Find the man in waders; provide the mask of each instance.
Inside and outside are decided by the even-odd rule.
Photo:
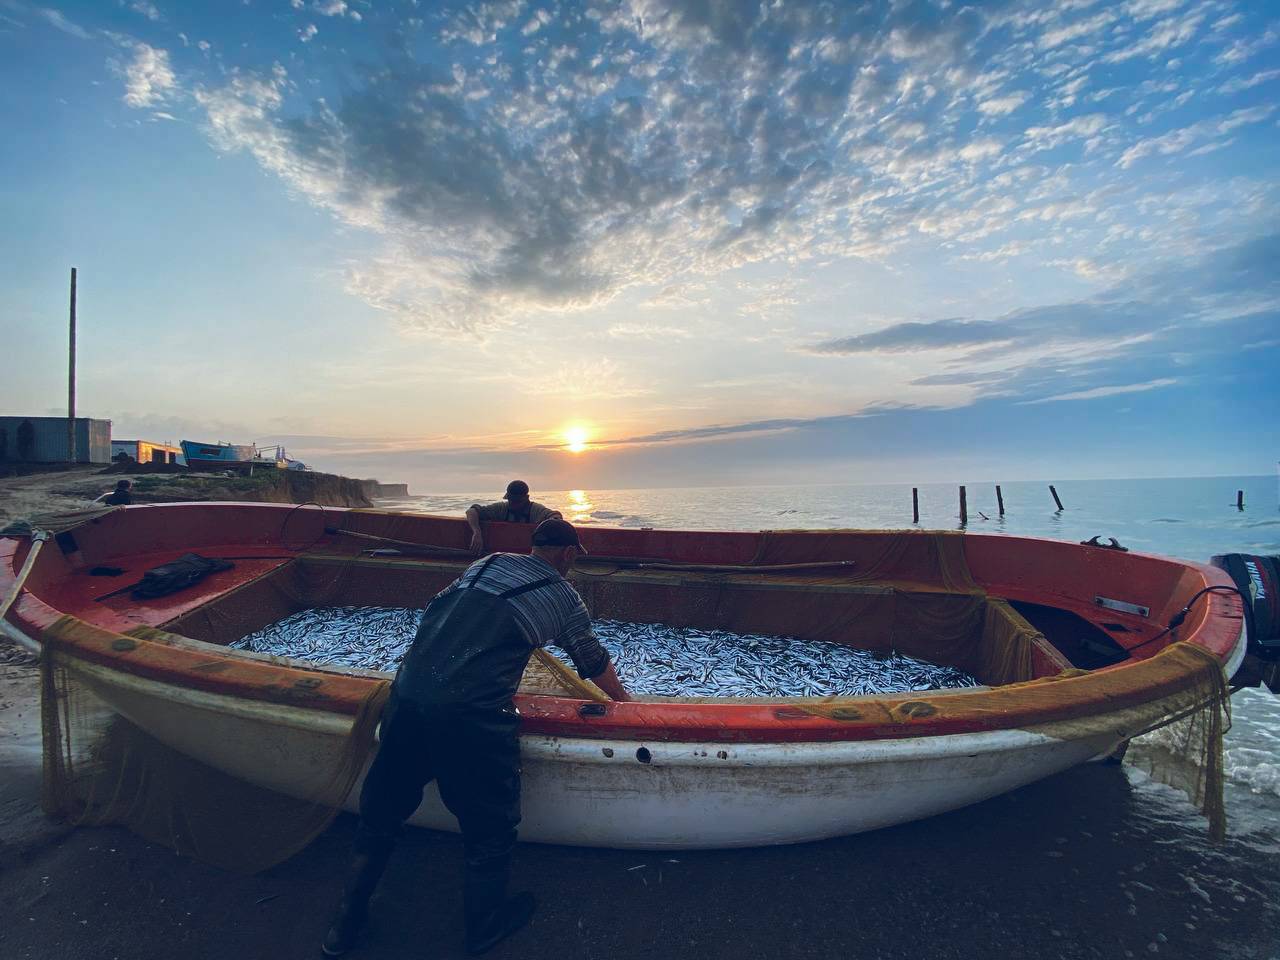
[[[583,679],[590,679],[615,700],[629,699],[606,652],[593,634],[585,605],[565,577],[582,549],[574,527],[561,519],[548,519],[535,528],[531,555],[496,553],[472,563],[460,577],[431,601],[395,678],[381,724],[380,748],[364,783],[353,859],[340,907],[322,946],[326,956],[340,956],[352,946],[367,917],[368,902],[387,863],[397,832],[420,804],[424,787],[434,779],[446,808],[457,818],[464,843],[465,862],[463,896],[467,953],[482,954],[528,922],[536,906],[531,893],[506,896],[507,879],[520,816],[520,775],[517,713],[511,701],[533,650],[552,642],[568,652]]]

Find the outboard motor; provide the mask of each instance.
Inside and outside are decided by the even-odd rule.
[[[1241,554],[1228,554],[1212,557],[1211,563],[1223,570],[1230,576],[1243,597],[1247,637],[1246,657],[1233,682],[1256,686],[1265,683],[1272,692],[1280,695],[1280,556],[1261,556]]]

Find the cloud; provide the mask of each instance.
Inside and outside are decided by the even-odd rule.
[[[882,352],[892,353],[957,348],[1008,341],[1020,334],[1016,327],[991,321],[975,321],[956,318],[927,322],[910,321],[891,325],[871,333],[828,340],[805,347],[808,352],[831,355],[847,355]]]
[[[1064,401],[1087,400],[1132,393],[1139,393],[1174,385],[1180,382],[1175,378],[1164,377],[1141,383],[1101,386],[1029,400],[1020,401],[1025,404],[1039,404]]]
[[[687,328],[659,325],[632,323],[616,323],[609,327],[607,332],[609,336],[618,339],[634,339],[663,341],[685,339],[689,338],[691,334]]]
[[[1141,157],[1177,146],[1138,134],[1125,102],[1142,118],[1183,95],[1162,65],[1133,58],[1123,85],[1095,65],[1108,53],[1189,46],[1206,30],[1182,5],[1136,4],[1031,8],[1005,2],[944,8],[918,0],[882,5],[632,0],[603,7],[505,1],[437,5],[419,21],[380,21],[391,40],[381,61],[351,63],[340,85],[331,85],[317,44],[292,51],[286,67],[245,64],[205,79],[198,98],[218,150],[247,152],[298,196],[362,232],[344,267],[347,288],[407,330],[484,340],[518,321],[553,322],[611,305],[633,288],[662,291],[641,302],[647,308],[703,304],[698,287],[765,263],[787,268],[865,260],[883,262],[914,248],[982,264],[993,249],[1052,249],[1054,260],[1080,259],[1115,222],[1142,222],[1146,246],[1186,236],[1187,220],[1169,224],[1137,207],[1158,186],[1120,175]],[[347,0],[297,0],[302,16],[353,14]],[[799,305],[795,290],[787,298],[743,307],[750,317]],[[1091,78],[1110,82],[1105,113],[1090,105]],[[1033,166],[1036,155],[1072,146],[1071,163],[1051,154]]]
[[[1021,92],[1018,92],[999,97],[994,97],[983,101],[978,104],[978,110],[985,115],[994,116],[1002,116],[1012,112],[1028,100],[1028,94]]]
[[[532,311],[572,311],[601,306],[635,285],[666,286],[679,271],[706,277],[777,257],[862,256],[889,249],[912,218],[868,181],[874,177],[971,185],[1004,148],[998,138],[973,136],[905,148],[878,165],[879,136],[850,126],[853,119],[897,100],[909,109],[933,99],[939,86],[957,89],[972,72],[982,18],[971,10],[943,17],[922,4],[882,11],[790,10],[752,4],[717,6],[636,2],[627,16],[590,15],[577,22],[570,38],[547,39],[551,10],[524,11],[519,4],[481,4],[447,15],[439,39],[458,48],[454,69],[394,60],[359,77],[338,101],[287,109],[283,98],[263,115],[251,101],[239,114],[254,117],[253,129],[230,130],[229,99],[252,88],[244,78],[205,94],[223,113],[211,119],[220,147],[249,150],[312,201],[386,239],[384,263],[413,263],[411,271],[360,264],[361,289],[408,324],[448,333],[463,328],[481,336]],[[867,177],[848,168],[851,135],[864,160]],[[938,139],[922,124],[916,141]]]
[[[1013,310],[993,320],[948,319],[930,322],[902,322],[868,333],[804,346],[805,351],[834,357],[945,350],[943,371],[911,379],[914,386],[974,386],[977,391],[959,402],[967,403],[985,396],[1007,396],[1029,403],[1100,398],[1114,394],[1151,390],[1182,382],[1190,368],[1236,353],[1239,343],[1267,340],[1280,321],[1280,234],[1268,234],[1195,257],[1167,260],[1145,272],[1123,279],[1092,298]]]
[[[1270,117],[1275,110],[1274,104],[1240,109],[1220,118],[1201,121],[1184,128],[1173,130],[1160,136],[1139,141],[1126,149],[1116,162],[1116,166],[1125,170],[1151,154],[1172,155],[1181,153],[1205,138],[1224,135],[1242,126],[1260,122]]]
[[[128,45],[132,52],[132,59],[121,69],[126,89],[122,100],[129,106],[136,109],[151,107],[166,101],[176,86],[176,78],[170,64],[169,54],[165,50],[154,48],[142,41],[129,41]]]
[[[959,150],[959,156],[969,162],[976,162],[1000,155],[1003,150],[1003,144],[1000,140],[993,138],[985,138],[972,141]]]
[[[161,11],[149,0],[130,0],[128,5],[130,10],[140,14],[148,19],[152,21],[158,21],[162,19]]]
[[[1012,375],[1007,371],[967,371],[955,373],[931,374],[915,378],[910,381],[911,385],[920,386],[958,386],[983,385],[1006,379]]]
[[[1117,18],[1116,12],[1108,10],[1090,17],[1046,30],[1040,36],[1038,45],[1043,49],[1050,49],[1094,33],[1114,23]]]
[[[1280,78],[1280,68],[1257,72],[1248,77],[1234,77],[1217,87],[1217,92],[1224,94],[1231,94],[1243,91],[1268,82]]]
[[[60,31],[83,40],[88,40],[94,38],[91,33],[70,20],[58,10],[51,8],[34,8],[33,12],[42,19]]]
[[[1068,121],[1052,126],[1035,126],[1027,129],[1024,136],[1028,144],[1035,150],[1051,149],[1071,140],[1093,137],[1103,131],[1109,124],[1108,116],[1101,114],[1089,114],[1075,117]]]

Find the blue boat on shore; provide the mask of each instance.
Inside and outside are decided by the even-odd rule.
[[[181,445],[187,466],[194,470],[215,470],[245,468],[263,462],[255,445],[247,445],[224,443],[211,443],[183,440]]]

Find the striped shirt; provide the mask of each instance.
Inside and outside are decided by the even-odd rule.
[[[588,611],[576,590],[549,562],[532,554],[495,553],[472,563],[462,575],[437,596],[442,597],[458,590],[475,589],[495,596],[552,577],[557,578],[546,585],[522,592],[507,599],[518,627],[531,648],[539,648],[552,644],[566,651],[583,679],[591,679],[603,673],[609,662],[608,653],[594,636]]]

